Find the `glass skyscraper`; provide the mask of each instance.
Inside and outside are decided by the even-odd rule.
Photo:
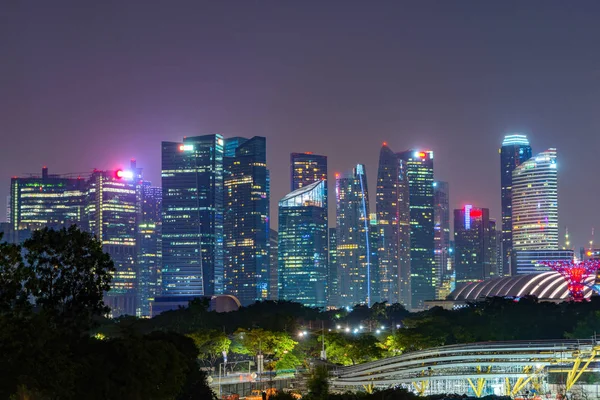
[[[489,210],[486,208],[478,208],[471,205],[467,205],[461,209],[454,210],[454,233],[455,245],[454,250],[456,278],[456,283],[479,282],[490,278],[495,275],[493,269],[496,262],[496,235],[495,231],[496,227],[495,221],[489,219]]]
[[[162,246],[163,267],[162,274],[162,296],[176,301],[179,297],[185,306],[188,299],[198,296],[209,296],[223,293],[224,264],[223,243],[223,169],[224,141],[222,136],[217,134],[183,138],[183,142],[162,142],[162,187],[163,205]]]
[[[279,243],[278,250],[279,272],[279,298],[283,300],[289,300],[313,307],[327,307],[327,258],[328,236],[326,200],[326,180],[320,180],[293,191],[279,201]]]
[[[376,197],[376,218],[378,233],[377,237],[378,241],[379,296],[380,300],[390,303],[401,302],[406,308],[411,309],[410,272],[410,214],[409,181],[405,162],[384,143],[380,152]]]
[[[270,275],[269,242],[269,203],[268,176],[266,162],[266,139],[262,137],[254,137],[250,139],[237,138],[225,139],[226,155],[224,159],[224,197],[225,211],[224,215],[225,283],[225,293],[236,296],[243,306],[250,305],[256,301],[268,299]]]
[[[559,246],[558,239],[558,183],[556,157],[556,149],[550,148],[524,162],[513,171],[512,182],[512,228],[513,250],[517,252],[523,250],[558,250]]]
[[[500,150],[501,186],[502,229],[502,251],[503,255],[502,276],[510,276],[515,271],[511,271],[511,266],[515,261],[514,255],[512,251],[513,243],[512,212],[512,205],[513,171],[520,165],[532,157],[532,151],[526,136],[519,134],[515,134],[505,136]]]
[[[88,181],[85,208],[85,217],[89,231],[101,241],[104,251],[110,255],[115,267],[110,291],[105,295],[105,301],[111,309],[111,316],[116,317],[122,315],[136,315],[138,280],[138,237],[137,224],[140,210],[139,195],[141,176],[140,170],[136,169],[125,175],[122,170],[110,171],[94,171]]]
[[[443,287],[447,287],[447,283],[452,279],[453,272],[452,267],[453,263],[449,261],[450,256],[449,252],[450,248],[450,223],[449,188],[448,182],[436,181],[434,184],[434,231],[435,251],[436,275],[436,282],[437,298],[441,299],[439,289]]]
[[[139,189],[140,201],[140,214],[138,220],[138,255],[137,260],[139,272],[138,281],[138,296],[137,311],[140,316],[147,317],[151,317],[151,304],[154,299],[161,294],[162,236],[162,188],[151,186],[150,182],[143,182]]]
[[[411,290],[412,294],[411,305],[413,309],[423,309],[424,301],[435,299],[436,293],[435,279],[437,275],[434,257],[434,201],[433,188],[434,176],[432,151],[418,151],[410,150],[398,154],[399,159],[404,163],[408,177],[410,202],[410,247],[411,269]]]
[[[47,227],[57,229],[73,225],[82,225],[86,180],[80,177],[73,177],[61,175],[52,175],[48,173],[48,168],[44,167],[41,176],[15,177],[11,178],[10,214],[11,232],[14,236],[11,241],[21,242],[29,236],[31,231]],[[4,240],[10,239],[5,236]]]
[[[336,228],[329,228],[329,236],[328,241],[329,245],[328,252],[328,275],[327,290],[328,306],[333,306],[337,307],[339,302],[338,299],[339,292],[338,287],[337,253],[337,237]]]
[[[371,252],[370,217],[368,197],[368,191],[365,168],[363,164],[358,164],[348,176],[336,176],[336,222],[337,246],[338,298],[338,304],[342,306],[352,306],[356,304],[372,304],[372,296],[373,274],[371,262]]]
[[[278,232],[273,229],[269,229],[269,249],[270,269],[269,273],[270,279],[269,300],[276,300],[279,298],[278,293]]]

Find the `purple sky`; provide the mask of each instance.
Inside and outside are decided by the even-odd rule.
[[[52,173],[79,172],[125,165],[132,156],[155,184],[160,184],[160,141],[207,133],[267,137],[269,166],[272,172],[272,209],[289,188],[289,152],[311,151],[329,156],[330,174],[346,171],[356,163],[366,163],[373,198],[380,143],[387,141],[396,152],[413,147],[430,148],[435,151],[436,179],[449,181],[453,208],[467,203],[490,208],[493,216],[499,217],[500,201],[498,148],[505,132],[526,132],[536,153],[552,146],[558,148],[561,234],[566,224],[577,247],[589,241],[592,226],[600,228],[598,179],[600,139],[600,54],[598,50],[600,1],[438,1],[244,1],[27,1],[7,0],[0,9],[0,208],[9,192],[10,176],[39,171],[46,164]]]

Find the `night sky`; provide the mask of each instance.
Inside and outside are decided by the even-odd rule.
[[[216,132],[228,136],[266,136],[272,180],[272,221],[276,229],[276,202],[289,191],[289,152],[311,151],[329,156],[329,174],[349,170],[356,163],[366,163],[373,210],[378,156],[381,143],[386,140],[394,151],[423,147],[434,150],[436,179],[450,181],[452,208],[468,203],[489,208],[497,219],[500,213],[499,146],[505,132],[527,133],[535,154],[549,147],[558,147],[560,236],[568,225],[575,246],[584,245],[590,239],[592,227],[600,228],[599,202],[600,96],[600,1],[341,1],[182,1],[33,1],[3,0],[0,7],[0,205],[4,207],[11,176],[39,172],[44,164],[54,173],[79,172],[123,166],[134,156],[150,180],[160,185],[160,141]]]

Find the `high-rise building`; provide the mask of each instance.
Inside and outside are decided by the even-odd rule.
[[[224,140],[222,136],[217,134],[187,137],[181,142],[162,142],[162,175],[163,205],[162,246],[163,265],[162,274],[162,296],[169,299],[171,304],[179,298],[184,306],[189,299],[198,296],[208,296],[223,293],[224,260],[223,251],[223,170]]]
[[[9,219],[16,242],[21,242],[28,237],[31,231],[46,227],[57,229],[74,225],[82,226],[86,182],[85,178],[48,174],[48,167],[43,167],[41,176],[15,177],[11,178],[11,193],[9,207],[11,214]]]
[[[161,294],[162,238],[162,188],[151,186],[150,182],[143,182],[139,190],[140,198],[140,203],[137,230],[138,228],[138,251],[137,262],[139,271],[138,280],[138,292],[137,313],[143,317],[150,317],[152,314],[151,305],[155,298]]]
[[[491,223],[489,217],[489,210],[486,208],[479,208],[467,205],[461,209],[454,210],[454,231],[455,245],[454,249],[456,278],[456,283],[477,282],[493,277],[492,266],[495,265],[495,250],[496,246],[495,229],[495,221]]]
[[[372,296],[371,292],[372,282],[370,219],[366,173],[364,165],[358,163],[351,173],[344,177],[336,175],[337,255],[338,287],[339,292],[338,303],[342,306],[352,306],[356,304],[366,304],[370,306],[372,302]]]
[[[512,182],[512,235],[514,251],[533,250],[558,250],[559,246],[558,239],[558,201],[556,149],[551,148],[524,162],[513,171]]]
[[[329,228],[329,235],[328,242],[329,246],[328,253],[328,275],[327,292],[328,306],[339,306],[338,293],[339,295],[338,282],[337,257],[337,237],[336,228]]]
[[[370,277],[371,283],[370,292],[371,304],[382,301],[380,293],[379,260],[379,231],[377,221],[377,215],[375,212],[371,212],[369,217],[370,253],[369,263],[370,265]]]
[[[313,154],[312,152],[307,152],[303,153],[292,153],[290,158],[291,164],[291,191],[295,190],[321,180],[327,181],[327,157],[325,156]],[[324,196],[328,196],[326,192]]]
[[[452,263],[449,263],[450,221],[449,190],[449,186],[448,182],[436,181],[434,184],[434,230],[435,252],[436,274],[437,272],[436,282],[437,298],[442,299],[439,289],[443,286],[443,283],[451,279],[452,271],[451,267]]]
[[[293,191],[282,198],[279,202],[279,245],[278,250],[279,272],[279,299],[294,301],[312,307],[327,307],[327,276],[328,272],[327,263],[328,234],[326,200],[326,180],[320,180]]]
[[[436,266],[434,258],[434,203],[433,184],[434,180],[433,157],[433,151],[420,151],[410,150],[397,154],[407,172],[409,185],[410,223],[411,289],[412,296],[411,303],[413,309],[422,309],[426,300],[436,299]]]
[[[138,249],[138,230],[137,226],[140,209],[139,199],[140,195],[141,171],[132,164],[132,168],[128,170],[102,171],[95,170],[88,181],[85,205],[85,219],[90,232],[95,235],[102,244],[103,250],[111,256],[115,269],[111,283],[111,289],[105,296],[105,302],[111,309],[112,317],[123,315],[136,315],[138,278],[139,271],[137,263]]]
[[[236,296],[243,306],[247,306],[259,300],[268,300],[270,278],[269,273],[269,202],[268,179],[266,161],[266,138],[257,136],[247,140],[242,138],[233,138],[234,145],[230,144],[230,139],[225,140],[226,155],[224,159],[224,211],[225,293]]]
[[[269,229],[269,252],[270,266],[269,275],[270,279],[269,290],[269,300],[276,300],[279,298],[278,293],[278,232],[273,229]]]
[[[513,243],[512,212],[512,208],[513,170],[532,157],[532,151],[526,135],[516,134],[505,136],[500,150],[501,188],[502,230],[502,251],[503,255],[502,276],[507,276],[511,275],[511,264],[515,262],[514,255],[512,251]]]
[[[378,237],[379,293],[380,300],[392,303],[400,302],[407,308],[411,308],[410,277],[410,229],[409,184],[406,164],[384,143],[380,151],[376,197],[376,217],[378,232]]]

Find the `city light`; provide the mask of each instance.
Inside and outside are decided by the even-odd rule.
[[[191,144],[182,144],[179,146],[179,150],[182,151],[192,151],[194,150],[194,146]]]
[[[121,179],[132,179],[134,178],[134,174],[133,171],[118,169],[115,174],[116,178]]]

